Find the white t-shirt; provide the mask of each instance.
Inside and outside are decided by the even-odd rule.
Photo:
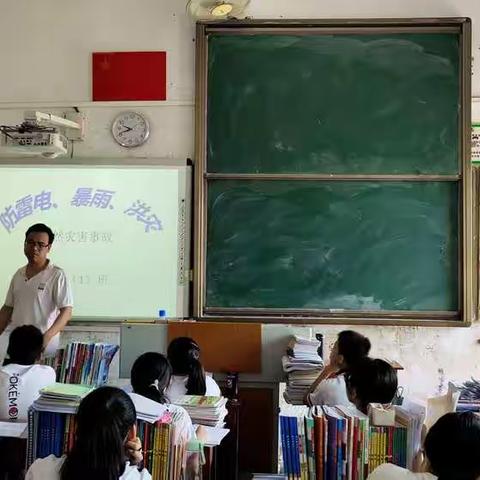
[[[383,464],[378,467],[369,475],[367,480],[436,480],[437,477],[430,473],[414,473],[408,470],[392,464]]]
[[[73,299],[71,287],[64,271],[50,262],[46,268],[30,279],[26,278],[26,266],[21,267],[13,276],[4,302],[6,306],[13,308],[11,320],[3,336],[3,343],[8,345],[8,335],[15,328],[22,325],[33,325],[37,327],[44,333],[53,324],[59,313],[60,308],[73,307]],[[59,335],[55,335],[48,346],[46,354],[54,353],[58,347],[58,341]],[[4,359],[0,351],[0,361]]]
[[[39,390],[56,382],[56,373],[51,367],[43,365],[28,365],[10,364],[0,369],[0,420],[5,421],[14,420],[23,421],[27,421],[28,413],[29,408],[39,395]]]
[[[60,458],[56,457],[52,454],[47,457],[42,459],[37,459],[30,467],[25,477],[25,480],[60,480],[60,470],[65,458],[64,456]],[[130,465],[127,461],[125,470],[123,474],[118,480],[151,480],[151,474],[145,469],[138,471],[138,467]],[[84,460],[88,463],[88,458]]]
[[[186,395],[187,389],[186,384],[188,380],[188,376],[184,376],[172,375],[171,379],[171,383],[167,389],[166,394],[170,402],[174,403],[182,396]],[[221,396],[221,392],[219,387],[215,380],[210,376],[206,374],[206,396]]]
[[[352,406],[352,403],[348,399],[344,375],[339,375],[335,377],[323,380],[318,386],[316,390],[309,395],[311,405],[319,405],[336,406],[334,405]]]

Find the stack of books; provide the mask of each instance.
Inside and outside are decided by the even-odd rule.
[[[458,385],[457,388],[460,392],[459,400],[457,406],[457,411],[467,411],[480,412],[480,382],[473,378],[469,381],[465,381],[462,385]]]
[[[27,459],[27,467],[36,459],[45,457],[51,454],[58,456],[68,454],[74,444],[76,425],[76,411],[82,398],[95,388],[90,386],[63,384],[56,384],[42,389],[40,398],[36,400],[29,411],[28,424]],[[180,417],[185,414],[181,410],[169,411],[162,405],[131,393],[132,399],[137,410],[138,428],[137,432],[142,444],[144,455],[144,464],[151,474],[154,480],[176,480],[181,478],[186,459],[186,437]]]
[[[226,407],[227,399],[228,398],[216,396],[207,396],[185,395],[177,400],[175,404],[183,407],[188,413],[193,423],[196,424],[214,427],[225,427],[225,418],[228,412]]]
[[[55,369],[57,376],[57,381],[64,383],[92,385],[99,386],[107,383],[110,365],[115,355],[119,349],[118,345],[107,344],[103,343],[93,343],[73,342],[68,344],[65,348],[57,350],[56,356],[49,359],[45,359],[45,363],[51,366]]]
[[[294,336],[289,342],[286,355],[282,358],[283,369],[287,375],[287,383],[284,395],[286,402],[295,405],[299,405],[303,404],[303,398],[312,384],[318,376],[324,365],[322,358],[319,356],[318,351],[321,346],[321,342],[315,339],[311,340],[297,336]]]
[[[373,426],[368,417],[352,407],[320,407],[288,406],[280,412],[280,433],[281,451],[280,470],[288,479],[323,480],[337,479],[352,480],[364,480],[378,466],[384,463],[393,463],[405,468],[411,468],[414,455],[413,448],[420,448],[412,442],[411,427],[406,412],[402,411],[396,420],[395,426]]]

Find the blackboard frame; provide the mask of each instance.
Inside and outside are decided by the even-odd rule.
[[[478,256],[474,231],[477,215],[476,189],[474,184],[470,159],[471,97],[471,23],[469,18],[444,18],[440,19],[369,19],[323,20],[246,20],[221,23],[207,22],[197,22],[196,39],[196,105],[195,172],[193,310],[194,316],[203,320],[248,321],[271,323],[292,323],[309,324],[313,323],[448,326],[469,326],[477,317],[477,286]],[[460,175],[344,175],[292,174],[224,174],[207,172],[207,135],[208,36],[214,33],[224,35],[300,34],[305,35],[331,34],[414,33],[458,33],[460,40],[460,102],[461,106],[458,137],[460,148],[459,157]],[[400,180],[413,181],[458,181],[460,190],[459,207],[459,257],[458,261],[459,309],[455,312],[399,311],[360,311],[338,312],[300,309],[228,308],[206,306],[206,293],[207,195],[209,182],[221,179],[242,180],[252,179],[259,180],[299,179],[306,180],[347,180],[352,181],[368,179],[386,181]]]

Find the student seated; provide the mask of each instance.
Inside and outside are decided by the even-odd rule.
[[[200,360],[200,347],[193,339],[186,337],[179,337],[171,341],[167,351],[167,355],[173,370],[173,374],[170,386],[167,389],[166,394],[171,401],[174,402],[183,395],[197,395],[220,396],[221,392],[219,386],[212,377],[206,376]]]
[[[427,434],[424,443],[425,460],[418,474],[392,464],[384,464],[378,467],[369,475],[368,480],[433,480],[437,478],[441,480],[478,480],[480,476],[480,417],[472,412],[448,413],[439,419],[431,428]]]
[[[380,359],[365,358],[348,370],[345,374],[345,380],[348,400],[355,405],[357,409],[366,414],[370,403],[376,403],[387,404],[391,403],[396,393],[398,385],[397,373],[390,364]]]
[[[336,341],[331,351],[329,361],[304,397],[304,403],[310,406],[315,405],[325,405],[329,406],[340,405],[349,405],[345,385],[344,372],[361,360],[368,356],[371,346],[370,342],[368,338],[354,331],[346,330],[339,333]]]
[[[170,384],[172,369],[168,359],[162,354],[155,352],[147,352],[138,357],[133,364],[131,371],[131,383],[133,392],[137,394],[164,405],[168,411],[177,412],[181,412],[180,416],[179,427],[180,431],[185,432],[184,440],[188,441],[195,438],[195,434],[190,417],[183,407],[172,405],[166,394],[167,389]]]
[[[52,367],[38,364],[43,348],[43,334],[38,328],[32,325],[19,326],[12,331],[9,339],[8,350],[9,360],[7,365],[0,368],[0,420],[5,421],[9,420],[26,422],[29,408],[39,395],[39,390],[55,382],[57,377]]]
[[[151,476],[146,469],[138,469],[138,465],[142,462],[143,458],[140,441],[137,437],[136,428],[136,413],[134,405],[128,394],[117,388],[111,387],[101,387],[88,394],[81,402],[76,415],[77,424],[74,445],[68,455],[58,458],[52,455],[42,459],[37,459],[30,467],[26,475],[25,480],[92,480],[96,479],[109,480],[151,480]]]

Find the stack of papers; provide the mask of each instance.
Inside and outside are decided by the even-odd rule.
[[[295,335],[291,339],[288,345],[287,352],[288,355],[298,359],[304,359],[308,360],[312,358],[318,358],[318,350],[322,344],[316,339],[308,339]]]
[[[228,412],[226,408],[227,399],[223,397],[213,396],[207,396],[185,395],[177,400],[175,404],[183,407],[189,414],[193,423],[196,424],[217,427],[222,427],[225,425],[224,420]]]
[[[321,345],[320,341],[307,339],[299,336],[293,336],[290,341],[287,348],[287,355],[282,357],[282,364],[284,372],[287,374],[287,383],[284,395],[285,400],[289,403],[297,405],[303,404],[303,398],[323,368],[324,364],[322,358],[318,355],[318,351]]]
[[[153,423],[159,420],[169,423],[166,419],[166,416],[171,415],[169,411],[167,406],[154,401],[150,399],[132,392],[129,395],[133,402],[135,407],[138,419],[154,424]]]
[[[203,436],[204,434],[203,442],[205,446],[211,447],[220,445],[220,444],[224,437],[228,434],[230,430],[225,428],[214,427],[202,426]],[[196,425],[196,430],[200,426]]]
[[[38,411],[46,411],[50,412],[74,414],[76,411],[81,400],[96,387],[84,385],[70,384],[56,383],[40,390],[40,396],[33,404],[34,409]]]
[[[27,438],[27,423],[23,422],[11,421],[0,421],[0,438],[7,437],[16,438],[20,438],[24,439]]]

